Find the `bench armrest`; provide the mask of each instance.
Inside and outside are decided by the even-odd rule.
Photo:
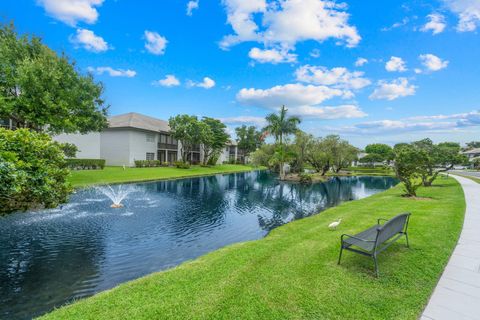
[[[377,221],[377,225],[378,223],[380,226],[381,223],[379,222],[384,221],[389,221],[389,219],[381,218],[380,217]]]
[[[375,240],[367,240],[351,235],[347,234],[343,234],[342,233],[341,238],[342,243],[345,236],[351,238],[353,238],[360,241],[367,242],[375,242]]]

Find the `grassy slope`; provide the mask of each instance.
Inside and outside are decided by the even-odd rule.
[[[303,319],[307,318],[348,319],[416,319],[425,305],[456,243],[462,224],[465,207],[463,193],[459,184],[452,179],[440,178],[434,187],[419,190],[420,197],[432,197],[431,201],[401,198],[401,187],[361,200],[349,202],[318,215],[291,223],[277,229],[262,240],[236,244],[216,251],[166,272],[157,273],[125,284],[49,314],[44,319],[233,319]],[[374,278],[371,259],[346,251],[341,267],[336,264],[339,247],[339,238],[342,233],[355,233],[375,223],[377,217],[389,217],[404,211],[412,212],[410,228],[411,249],[407,249],[402,240],[380,255],[379,262],[381,275],[379,279]],[[328,231],[327,224],[340,217],[344,218],[341,225],[337,231]]]
[[[88,170],[72,171],[69,180],[75,187],[80,187],[97,184],[146,181],[150,180],[169,179],[223,173],[227,173],[253,170],[251,166],[237,165],[218,165],[213,167],[207,167],[193,166],[189,169],[180,169],[172,167],[146,168],[127,168],[124,171],[122,167],[107,167],[103,170]]]

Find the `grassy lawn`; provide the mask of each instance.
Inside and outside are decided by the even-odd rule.
[[[254,170],[251,166],[239,165],[219,165],[212,167],[193,166],[189,169],[180,169],[173,167],[141,168],[127,168],[124,171],[122,167],[106,167],[102,170],[86,170],[72,171],[69,180],[74,187],[82,187],[90,185],[113,183],[132,182],[189,177],[195,176],[208,175],[223,173],[229,173]]]
[[[394,176],[395,174],[394,170],[392,168],[378,167],[373,168],[369,167],[352,167],[345,169],[350,175],[355,175],[359,176],[359,175],[380,176]]]
[[[119,286],[46,315],[45,319],[278,319],[417,319],[427,302],[457,241],[462,224],[465,208],[463,193],[459,184],[453,178],[439,178],[433,187],[419,189],[419,199],[409,199],[401,197],[401,187],[396,187],[388,191],[362,200],[345,203],[315,216],[294,222],[278,228],[265,238],[260,240],[232,245],[170,270],[154,274]],[[374,224],[378,217],[388,218],[405,211],[411,211],[410,232],[411,249],[407,249],[402,239],[379,256],[380,278],[374,278],[371,259],[346,251],[341,266],[336,265],[339,249],[339,238],[342,233],[356,233]],[[340,217],[344,218],[337,231],[329,231],[326,225]]]
[[[458,174],[454,174],[471,180],[472,180],[478,183],[480,183],[480,178],[478,178],[470,176]]]

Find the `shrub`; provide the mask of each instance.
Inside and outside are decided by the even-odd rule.
[[[312,175],[310,174],[305,173],[301,173],[300,175],[299,173],[299,182],[303,184],[311,184],[312,182]]]
[[[161,166],[161,162],[158,160],[136,160],[134,161],[135,167],[157,167]]]
[[[53,142],[49,135],[22,129],[13,131],[0,128],[0,214],[35,208],[49,208],[56,207],[59,203],[66,202],[68,196],[72,190],[71,186],[66,181],[69,171],[66,167],[66,163],[63,152],[57,143]]]
[[[89,170],[100,169],[104,169],[105,165],[105,160],[103,159],[66,159],[66,161],[68,168],[75,170]]]
[[[178,161],[173,164],[177,167],[175,168],[185,169],[189,169],[190,167],[190,163],[186,162]]]

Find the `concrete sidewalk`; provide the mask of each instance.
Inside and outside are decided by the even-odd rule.
[[[465,220],[459,241],[432,295],[428,304],[421,317],[422,320],[443,320],[480,319],[480,184],[466,178],[451,175],[460,182],[465,192],[466,207]]]

